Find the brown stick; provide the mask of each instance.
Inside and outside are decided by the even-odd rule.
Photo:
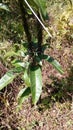
[[[28,22],[26,16],[26,12],[23,6],[23,0],[18,0],[21,12],[23,24],[24,30],[26,34],[28,42],[30,43],[31,41],[31,34],[30,34]]]

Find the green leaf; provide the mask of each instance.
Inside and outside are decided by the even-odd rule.
[[[48,19],[48,15],[46,9],[46,1],[44,0],[29,0],[26,2],[28,2],[35,12],[36,14],[38,10],[38,12],[39,12],[41,16],[44,20],[47,19]],[[27,7],[25,3],[24,2],[24,7],[26,8],[27,12],[31,14],[30,12],[32,11]],[[25,2],[25,0],[23,1]]]
[[[15,68],[7,72],[0,80],[0,90],[1,90],[13,81],[13,80],[19,73],[23,72],[23,69],[20,67],[16,68]]]
[[[30,86],[30,80],[29,76],[28,71],[29,70],[25,69],[23,77],[24,82],[25,80],[25,85],[28,86]]]
[[[62,74],[64,73],[61,66],[58,61],[54,59],[54,58],[47,55],[41,55],[40,58],[45,60],[52,64],[56,69],[57,70]]]
[[[47,48],[51,48],[50,45],[51,44],[46,44],[42,45],[42,52],[44,52]]]
[[[48,19],[48,17],[46,9],[46,1],[44,0],[34,0],[34,1],[38,7],[43,19],[46,20],[44,19]]]
[[[21,67],[25,68],[26,66],[26,61],[25,63],[19,60],[16,60],[12,61],[12,64],[17,67]]]
[[[10,71],[14,73],[17,73],[18,74],[23,72],[25,70],[21,67],[17,67],[11,70]]]
[[[22,60],[14,60],[13,62],[12,60],[12,64],[16,67],[24,69],[22,68],[27,69],[28,69],[29,64],[30,63],[26,61],[24,62],[20,61]]]
[[[17,98],[18,100],[18,107],[21,107],[22,104],[26,98],[29,98],[27,97],[31,94],[31,90],[30,87],[25,88],[21,89],[19,93]]]
[[[33,66],[32,64],[30,67],[30,76],[31,88],[32,98],[33,104],[36,104],[39,99],[40,96],[42,91],[42,78],[41,69],[39,65]]]
[[[19,54],[13,51],[8,51],[10,52],[7,52],[4,56],[5,59],[10,57],[13,56],[19,56]]]
[[[39,9],[38,8],[35,2],[33,1],[35,0],[28,0],[28,2],[33,9],[35,10]],[[31,10],[29,9],[25,3],[25,0],[24,1],[24,6],[26,9],[28,13],[28,14],[32,14]]]
[[[11,72],[10,71],[6,73],[0,80],[0,90],[1,90],[5,87],[10,83],[11,83],[16,76],[17,75],[15,75]]]
[[[0,9],[2,9],[8,11],[9,11],[9,9],[5,4],[1,3],[0,4]]]

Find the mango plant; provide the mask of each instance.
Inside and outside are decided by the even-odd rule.
[[[22,43],[23,49],[18,51],[18,52],[12,53],[12,55],[17,55],[17,53],[21,56],[21,59],[16,59],[12,61],[12,63],[14,67],[15,68],[11,70],[6,73],[0,80],[0,90],[1,90],[6,86],[13,81],[14,77],[15,79],[18,74],[22,75],[22,79],[24,80],[25,86],[23,89],[21,89],[18,95],[18,103],[20,107],[22,103],[23,103],[25,99],[31,95],[32,99],[32,103],[35,105],[38,101],[40,97],[42,90],[42,60],[46,60],[47,61],[51,64],[62,74],[63,74],[63,71],[61,66],[58,62],[57,60],[56,60],[52,57],[44,54],[44,51],[48,45],[46,44],[42,44],[43,35],[42,31],[44,28],[47,33],[48,33],[49,37],[52,37],[48,30],[46,28],[43,23],[48,17],[48,15],[46,9],[46,1],[44,0],[25,0],[17,0],[18,3],[20,8],[23,24],[24,30],[26,34],[27,39],[27,43]],[[37,27],[36,25],[37,31],[37,41],[33,41],[32,38],[32,34],[31,34],[28,22],[28,19],[33,16],[31,15],[35,15],[36,19]]]

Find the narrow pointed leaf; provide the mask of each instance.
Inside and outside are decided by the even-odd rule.
[[[61,66],[58,61],[54,59],[54,58],[47,55],[41,55],[40,58],[45,60],[49,62],[49,63],[53,65],[53,68],[54,66],[56,70],[58,70],[62,75],[64,73]]]
[[[30,76],[31,88],[32,98],[33,104],[36,104],[39,99],[40,96],[42,91],[42,78],[41,69],[39,65],[35,66],[30,66]]]
[[[13,80],[19,73],[23,72],[23,69],[20,67],[16,67],[18,68],[15,68],[7,72],[0,80],[0,90],[1,90],[13,81]]]
[[[19,93],[17,99],[18,97],[18,104],[20,108],[25,99],[27,99],[30,94],[31,94],[31,90],[30,87],[25,88],[21,89],[21,91]]]
[[[10,83],[11,83],[16,76],[17,75],[15,75],[11,72],[7,72],[0,80],[0,90],[1,90],[5,87]]]

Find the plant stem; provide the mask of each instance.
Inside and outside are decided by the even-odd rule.
[[[45,31],[47,32],[50,37],[52,37],[52,36],[48,30],[47,29],[39,18],[30,5],[27,0],[24,0],[27,5],[36,18],[42,26]]]
[[[42,35],[42,27],[37,19],[37,32],[38,44],[38,54],[41,54],[42,52],[42,45],[41,47],[43,38]],[[41,20],[39,12],[38,15],[38,16]]]
[[[21,12],[22,17],[23,25],[26,35],[27,39],[30,44],[31,41],[31,34],[30,34],[28,22],[26,16],[26,11],[23,6],[23,0],[18,0]]]
[[[31,57],[33,52],[32,49],[32,38],[29,27],[28,22],[28,18],[26,16],[27,13],[24,7],[23,6],[24,0],[18,0],[21,12],[23,24],[24,30],[25,31],[28,43],[28,50],[30,54]]]

